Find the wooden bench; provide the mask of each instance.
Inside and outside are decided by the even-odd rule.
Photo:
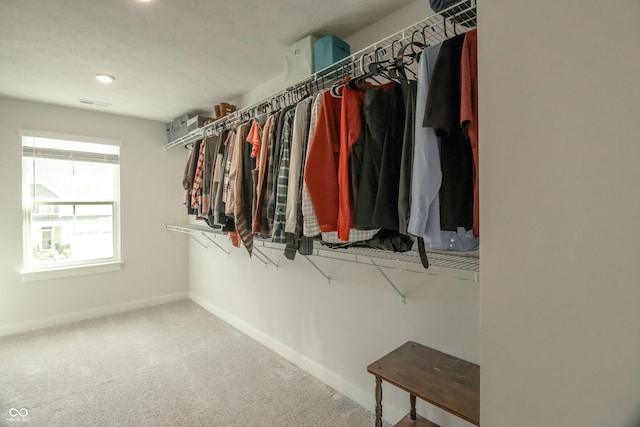
[[[367,371],[376,377],[376,427],[382,427],[382,380],[410,393],[410,413],[394,426],[401,427],[417,426],[432,427],[439,427],[416,413],[416,397],[428,402],[474,424],[479,426],[480,398],[480,371],[479,366],[414,342],[409,341],[367,367]]]

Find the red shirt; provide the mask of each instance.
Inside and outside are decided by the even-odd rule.
[[[338,187],[339,199],[338,222],[337,221],[339,239],[343,241],[348,241],[352,220],[352,215],[351,211],[352,203],[350,191],[349,158],[352,147],[360,135],[362,126],[362,118],[361,111],[364,100],[365,92],[362,90],[352,89],[346,85],[342,89],[342,99],[340,121],[340,148],[338,172]]]
[[[322,232],[337,231],[337,224],[339,200],[338,179],[338,167],[340,151],[340,120],[342,99],[333,96],[330,90],[324,93],[315,131],[309,147],[304,176],[312,203],[316,212],[319,226]]]

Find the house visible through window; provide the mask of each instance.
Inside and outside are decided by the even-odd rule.
[[[119,145],[91,138],[69,137],[61,138],[55,135],[33,131],[21,131],[23,152],[24,265],[25,272],[107,263],[120,260],[119,216]]]

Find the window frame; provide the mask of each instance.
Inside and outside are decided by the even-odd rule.
[[[113,271],[121,269],[122,260],[121,255],[121,214],[120,209],[121,199],[120,166],[122,142],[118,140],[88,136],[27,129],[20,129],[22,172],[21,179],[23,223],[23,243],[22,278],[25,282],[29,281],[50,279]],[[118,159],[115,172],[113,200],[107,201],[91,201],[69,200],[54,202],[44,202],[45,205],[67,204],[71,201],[78,205],[104,204],[112,206],[112,224],[113,256],[106,258],[96,258],[34,266],[31,253],[33,240],[31,215],[34,208],[40,204],[29,205],[25,192],[30,190],[26,184],[24,161],[29,157],[24,154],[25,138],[41,138],[106,145],[118,147]]]

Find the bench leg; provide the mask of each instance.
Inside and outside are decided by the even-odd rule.
[[[416,419],[416,396],[412,394],[410,394],[410,419],[415,421]]]
[[[375,414],[376,416],[375,427],[383,427],[382,418],[382,379],[376,376],[376,386],[375,390],[376,404]]]

